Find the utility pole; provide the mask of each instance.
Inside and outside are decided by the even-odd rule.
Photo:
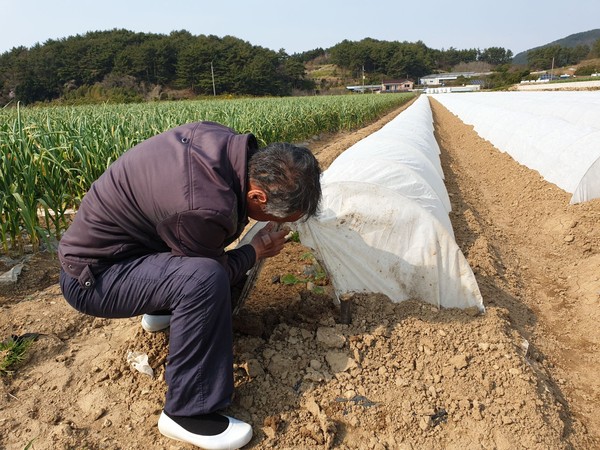
[[[211,59],[211,73],[213,89],[213,96],[216,96],[215,80],[214,75],[213,62]]]
[[[362,92],[364,95],[365,91],[365,77],[364,64],[362,67]]]

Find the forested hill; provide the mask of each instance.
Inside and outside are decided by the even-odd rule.
[[[25,103],[50,100],[62,97],[102,96],[104,92],[122,93],[123,98],[114,100],[128,101],[155,86],[167,86],[178,89],[189,89],[195,94],[214,94],[213,86],[220,93],[235,93],[243,95],[287,95],[295,88],[304,88],[304,65],[296,59],[290,58],[284,53],[263,48],[231,36],[194,36],[186,31],[179,31],[166,35],[130,32],[126,30],[114,30],[89,33],[58,40],[49,40],[30,48],[18,47],[0,55],[0,101],[8,96]]]
[[[317,58],[336,66],[341,74],[340,83],[351,82],[365,74],[367,83],[380,83],[382,79],[408,78],[418,82],[418,78],[430,73],[450,70],[459,63],[482,62],[495,66],[505,64],[512,58],[512,52],[503,48],[434,50],[419,42],[381,41],[369,38],[356,42],[345,40],[328,49],[315,49],[300,54],[288,55],[283,50],[275,51],[255,45],[232,36],[194,35],[186,31],[175,31],[168,35],[133,32],[116,28],[110,31],[98,31],[56,40],[49,40],[32,48],[18,47],[0,55],[0,106],[18,102],[28,104],[59,99],[64,102],[112,101],[116,102],[139,101],[150,98],[173,98],[173,94],[190,96],[222,94],[265,96],[283,96],[298,92],[314,93],[321,87],[306,75],[305,64]]]
[[[559,47],[571,49],[575,49],[578,47],[584,46],[592,48],[600,38],[600,29],[594,29],[588,31],[572,34],[564,38],[556,40],[547,44],[527,50],[528,51],[521,52],[514,56],[512,63],[517,64],[524,65],[528,64],[528,53],[531,52],[535,53],[546,48],[551,47],[555,48]]]

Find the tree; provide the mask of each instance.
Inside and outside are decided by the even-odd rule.
[[[27,69],[27,58],[28,50],[22,46],[16,47],[0,55],[0,104],[3,105],[16,98],[16,90],[20,83],[22,83]]]
[[[529,68],[540,70],[546,70],[551,68],[553,63],[555,67],[559,67],[578,63],[587,57],[590,53],[590,48],[584,44],[573,48],[563,47],[559,45],[554,45],[531,50],[527,54]]]
[[[420,41],[414,43],[393,41],[382,41],[366,38],[359,42],[344,41],[330,49],[331,62],[345,69],[352,71],[357,77],[362,74],[362,68],[373,77],[379,80],[384,77],[391,77],[398,78],[403,77],[416,78],[431,72],[434,67],[434,52]]]
[[[334,64],[344,68],[353,68],[354,64],[353,57],[353,50],[355,46],[355,43],[348,40],[344,40],[337,44],[330,49],[331,60],[332,64]]]
[[[124,48],[116,55],[114,65],[114,71],[120,74],[133,76],[142,81],[153,84],[165,85],[174,79],[175,69],[177,58],[177,51],[174,45],[171,44],[167,38],[160,37],[158,38],[152,38],[143,42],[138,45],[131,45]]]
[[[458,50],[452,47],[447,50],[435,51],[433,52],[437,67],[444,70],[449,71],[453,70],[454,67],[460,64],[473,62],[478,60],[479,50],[473,49]]]
[[[489,47],[481,52],[478,59],[481,61],[489,63],[493,65],[501,65],[510,63],[512,59],[513,55],[512,50],[507,50],[501,47]]]
[[[280,67],[285,84],[289,85],[293,89],[308,91],[313,91],[316,87],[316,83],[312,80],[305,79],[306,70],[304,65],[301,60],[293,57],[288,57],[283,51],[279,51]]]
[[[511,70],[510,64],[504,64],[496,67],[492,74],[486,78],[486,87],[493,89],[505,88],[506,86],[510,86],[519,83],[523,79],[527,77],[530,73],[527,69],[523,70]]]
[[[405,45],[398,48],[392,57],[389,62],[387,73],[393,78],[401,78],[409,76],[418,77],[426,74],[427,70],[421,57],[415,48]]]
[[[295,59],[302,63],[306,63],[320,57],[324,57],[326,54],[325,50],[319,47],[319,48],[312,50],[300,53],[291,54],[291,58]]]
[[[241,82],[239,87],[239,91],[246,94],[261,95],[282,95],[285,93],[280,78],[274,78],[273,74],[277,72],[278,64],[277,57],[266,52],[257,52],[245,65],[241,73]]]
[[[182,88],[190,88],[194,92],[208,95],[213,93],[211,70],[211,63],[215,58],[217,61],[217,67],[221,67],[222,63],[218,57],[219,51],[218,46],[212,42],[210,38],[202,35],[197,38],[189,45],[181,50],[176,65],[176,75],[177,85]],[[219,93],[227,90],[225,85],[224,76],[224,71],[216,69],[215,72],[221,72],[218,77],[220,85]]]
[[[600,38],[593,43],[593,44],[591,48],[590,55],[593,57],[600,58]]]

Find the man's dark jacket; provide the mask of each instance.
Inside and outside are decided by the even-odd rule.
[[[181,256],[201,256],[219,260],[228,270],[231,282],[235,285],[253,265],[256,257],[253,247],[249,245],[225,253],[225,247],[239,237],[248,221],[246,209],[247,177],[247,160],[258,144],[252,134],[238,134],[224,126],[209,122],[199,122],[178,127],[151,138],[130,149],[114,162],[99,179],[95,181],[83,199],[73,222],[60,241],[58,253],[62,268],[71,276],[78,278],[85,269],[97,275],[107,266],[122,260],[159,252],[167,252]]]

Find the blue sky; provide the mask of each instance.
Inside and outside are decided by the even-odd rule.
[[[337,0],[290,2],[283,0],[223,0],[219,1],[183,0],[158,1],[154,0],[104,0],[91,2],[86,0],[0,0],[0,54],[16,46],[30,47],[38,43],[93,31],[120,28],[136,31],[167,34],[175,30],[186,30],[194,34],[232,35],[251,43],[275,50],[283,49],[290,54],[319,48],[328,48],[345,39],[356,41],[368,37],[381,40],[414,42],[421,39],[429,48],[442,49],[453,47],[458,49],[500,47],[512,50],[514,54],[580,32],[600,28],[600,0],[548,0],[544,1],[522,0],[505,0],[494,2],[451,2],[436,0],[418,2]]]

